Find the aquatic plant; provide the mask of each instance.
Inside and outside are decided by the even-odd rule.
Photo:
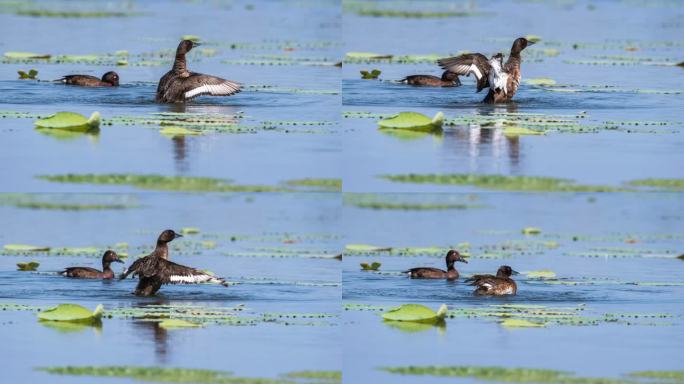
[[[33,261],[29,261],[31,262],[21,262],[17,263],[18,270],[21,271],[36,271],[40,264],[40,263]]]
[[[382,73],[381,71],[377,69],[373,69],[372,71],[362,70],[360,72],[362,80],[363,79],[377,79],[380,74]]]
[[[35,123],[36,128],[65,130],[79,132],[86,132],[94,130],[97,130],[100,124],[100,116],[99,112],[93,112],[90,118],[86,118],[86,117],[77,113],[69,112],[58,112],[43,119],[37,120]]]
[[[631,186],[644,187],[648,187],[660,190],[671,191],[684,191],[684,179],[662,179],[651,178],[645,179],[634,180],[627,183]]]
[[[440,131],[444,120],[444,115],[442,112],[438,112],[432,119],[422,114],[414,112],[400,112],[400,113],[389,118],[378,121],[378,124],[381,129],[399,129],[412,130],[426,132],[433,132]]]
[[[463,185],[472,186],[485,189],[519,191],[552,192],[613,192],[625,190],[623,188],[614,187],[608,186],[600,186],[580,185],[574,184],[572,180],[548,177],[518,176],[490,175],[460,174],[400,174],[398,175],[380,175],[379,178],[388,180],[394,182],[428,184],[451,185]]]
[[[542,323],[532,322],[528,320],[520,319],[506,319],[501,322],[501,325],[507,328],[537,328],[546,326]]]
[[[329,191],[338,192],[342,190],[342,179],[336,178],[305,178],[303,179],[294,179],[285,181],[286,185],[294,187],[311,187],[319,189],[325,191]]]
[[[53,308],[42,311],[38,315],[39,320],[46,321],[74,322],[85,323],[93,323],[99,321],[105,311],[103,307],[100,303],[93,312],[92,312],[86,308],[76,304],[60,304]]]
[[[28,71],[28,73],[22,70],[18,70],[17,72],[19,76],[19,79],[30,79],[34,80],[37,79],[38,70],[32,69]]]
[[[447,306],[444,304],[441,305],[437,312],[434,311],[428,307],[420,304],[404,304],[400,306],[392,309],[382,314],[383,320],[390,321],[413,322],[435,324],[444,320],[447,313]]]
[[[50,247],[22,244],[7,244],[3,246],[3,250],[14,252],[45,252],[50,250]]]
[[[362,270],[367,271],[377,271],[381,265],[381,263],[377,262],[376,262],[369,263],[360,263]]]
[[[159,326],[166,329],[171,329],[194,328],[199,328],[203,326],[199,323],[191,322],[186,320],[178,319],[168,319],[160,322]]]

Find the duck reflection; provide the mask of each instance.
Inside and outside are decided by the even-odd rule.
[[[168,125],[173,125],[173,122],[187,122],[192,120],[196,121],[198,125],[203,125],[210,124],[215,126],[237,124],[238,120],[234,117],[239,111],[236,107],[224,105],[210,105],[194,104],[177,103],[167,105],[165,112],[181,114],[197,114],[197,117],[188,116],[168,116],[169,120]],[[174,163],[177,173],[184,174],[190,170],[189,157],[189,151],[191,147],[189,141],[193,139],[185,135],[176,135],[171,137]]]
[[[133,321],[133,326],[141,334],[143,339],[151,338],[154,343],[155,351],[155,356],[158,364],[164,364],[167,362],[169,347],[168,335],[167,330],[160,326],[158,321],[139,321]],[[151,302],[148,301],[135,304],[134,307],[143,308],[150,306],[168,305],[169,301],[165,299],[159,299]]]

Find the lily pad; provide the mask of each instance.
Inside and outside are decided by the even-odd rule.
[[[380,128],[395,129],[403,129],[427,132],[440,131],[444,120],[444,116],[442,112],[438,112],[432,119],[422,114],[414,112],[402,112],[392,117],[379,121],[378,124]]]
[[[515,328],[536,327],[545,327],[545,324],[541,323],[534,322],[522,319],[507,319],[500,323],[505,327],[510,328]]]
[[[9,51],[11,52],[6,52],[4,53],[4,57],[12,59],[48,59],[52,56],[48,54],[41,54],[29,52],[15,52]]]
[[[529,278],[550,279],[555,279],[557,275],[556,274],[556,273],[550,270],[538,270],[536,271],[531,271],[526,273],[527,277]]]
[[[33,261],[29,262],[21,262],[17,263],[17,266],[19,271],[36,271],[40,264],[40,263]]]
[[[8,251],[21,252],[46,252],[51,249],[48,247],[31,245],[23,244],[6,244],[3,248]]]
[[[99,112],[94,112],[89,119],[77,113],[69,112],[57,112],[57,113],[43,119],[36,121],[35,124],[37,128],[60,129],[81,132],[85,132],[99,128],[100,122],[100,116]]]
[[[543,131],[535,130],[527,128],[515,126],[508,126],[503,129],[504,135],[508,137],[512,137],[524,135],[542,135],[546,134]]]
[[[552,79],[548,78],[535,78],[533,79],[527,79],[526,78],[525,83],[529,85],[544,86],[549,86],[556,85],[556,81]]]
[[[425,323],[431,323],[433,324],[444,320],[447,313],[447,305],[442,304],[437,313],[428,307],[418,304],[404,304],[389,311],[383,314],[382,315],[383,319],[390,321],[403,321]]]
[[[369,52],[349,52],[345,54],[347,58],[355,59],[368,60],[375,60],[390,59],[394,56],[390,54],[381,54]]]
[[[541,228],[533,227],[527,227],[522,230],[522,232],[523,234],[528,235],[536,235],[541,233]]]
[[[99,304],[93,312],[82,306],[75,304],[61,304],[56,307],[43,311],[38,314],[38,319],[45,321],[85,322],[85,323],[98,321],[101,317],[104,311],[102,304]]]
[[[19,75],[19,79],[30,79],[35,80],[38,73],[38,71],[34,69],[32,69],[28,71],[28,73],[22,70],[18,70],[17,72]]]
[[[188,34],[186,35],[184,35],[180,38],[183,40],[188,40],[196,42],[198,42],[201,40],[200,36]]]
[[[382,264],[378,262],[374,262],[370,264],[366,263],[360,263],[362,270],[367,271],[377,271],[381,265]]]
[[[392,248],[384,247],[380,247],[372,245],[364,244],[349,244],[345,246],[346,251],[357,252],[377,252],[390,251],[391,249]]]
[[[169,319],[163,321],[159,323],[159,326],[166,329],[191,328],[198,328],[203,326],[198,323],[188,321],[180,319]]]
[[[194,234],[198,234],[200,233],[200,229],[199,228],[191,227],[185,227],[181,229],[181,234],[186,235]]]

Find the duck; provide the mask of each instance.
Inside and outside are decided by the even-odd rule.
[[[64,76],[57,81],[61,82],[68,85],[73,85],[87,87],[106,87],[119,86],[119,75],[113,71],[109,71],[104,74],[101,79],[94,76],[77,74],[75,75],[68,75]]]
[[[465,76],[474,75],[477,81],[477,92],[489,87],[488,93],[484,99],[483,103],[503,103],[511,101],[517,91],[521,81],[521,52],[527,47],[536,43],[520,36],[513,43],[508,60],[503,65],[503,54],[498,54],[489,59],[481,53],[465,54],[459,56],[446,58],[438,60],[438,64],[444,69]]]
[[[170,229],[162,231],[158,237],[155,249],[148,255],[138,259],[118,278],[121,280],[125,279],[130,275],[139,277],[139,281],[133,294],[137,296],[151,296],[156,294],[163,284],[185,284],[208,283],[217,283],[227,287],[227,282],[223,279],[215,277],[209,273],[169,261],[168,243],[183,236]]]
[[[156,93],[156,101],[160,103],[183,103],[191,100],[201,95],[224,96],[229,96],[237,93],[241,91],[241,84],[218,77],[188,71],[186,63],[186,59],[185,55],[200,44],[190,40],[182,40],[177,47],[173,68],[169,71],[160,79]]]
[[[462,255],[456,250],[449,250],[446,255],[445,259],[446,263],[447,271],[442,270],[437,268],[425,267],[414,268],[401,272],[408,274],[409,277],[413,279],[442,279],[453,280],[458,279],[459,273],[453,265],[457,261],[468,263]]]
[[[102,260],[102,271],[88,267],[69,267],[58,273],[66,277],[86,279],[112,279],[115,275],[110,266],[112,262],[124,263],[124,261],[120,259],[117,253],[111,250],[107,250],[103,255]]]
[[[400,82],[416,86],[448,87],[456,87],[461,85],[460,81],[457,74],[449,71],[444,71],[441,78],[436,76],[428,75],[414,75],[408,76],[401,80]]]
[[[501,265],[497,271],[496,276],[488,274],[480,275],[474,275],[464,281],[472,286],[477,286],[474,292],[475,295],[482,296],[491,296],[514,295],[517,293],[517,285],[514,280],[509,277],[512,275],[520,274],[507,265]]]

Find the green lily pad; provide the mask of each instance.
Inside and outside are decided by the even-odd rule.
[[[375,60],[390,59],[394,56],[393,55],[387,54],[381,54],[369,52],[349,52],[345,54],[347,58],[356,59]]]
[[[385,247],[380,247],[372,245],[364,244],[349,244],[345,246],[346,251],[357,252],[380,252],[387,251],[391,250],[391,248]]]
[[[61,129],[70,131],[85,132],[99,128],[100,123],[100,116],[99,112],[94,112],[89,119],[77,113],[69,112],[57,112],[57,113],[43,119],[36,121],[35,124],[37,128]]]
[[[367,271],[377,271],[381,265],[382,264],[378,262],[374,262],[370,264],[366,263],[360,263],[362,270]]]
[[[533,227],[527,227],[522,230],[522,232],[523,234],[528,235],[536,235],[541,233],[541,228]]]
[[[191,328],[198,328],[203,326],[198,323],[188,321],[180,319],[169,319],[163,321],[159,323],[159,326],[166,329]]]
[[[17,266],[19,271],[36,271],[40,264],[40,263],[33,261],[29,262],[21,262],[17,263]]]
[[[545,327],[545,324],[541,323],[534,322],[522,319],[507,319],[500,323],[505,327],[510,328],[541,327]]]
[[[362,79],[377,79],[381,73],[381,71],[377,69],[373,69],[372,71],[361,70],[360,73],[362,75]]]
[[[40,54],[28,52],[15,52],[9,51],[11,52],[6,52],[4,53],[4,57],[12,59],[48,59],[52,56],[48,54]]]
[[[22,70],[18,70],[17,72],[19,75],[19,79],[30,79],[35,80],[38,73],[38,71],[34,69],[32,69],[28,71],[28,73]]]
[[[550,270],[539,270],[535,271],[531,271],[526,273],[527,277],[529,278],[550,279],[555,279],[556,277],[556,273]]]
[[[541,39],[541,37],[537,35],[529,34],[531,35],[526,35],[525,37],[527,40],[535,43],[540,41]]]
[[[200,233],[200,229],[199,228],[191,227],[185,227],[181,229],[181,234],[185,235],[194,234],[198,234]]]
[[[422,114],[414,112],[402,112],[387,119],[382,120],[378,122],[379,128],[394,129],[403,129],[427,132],[433,132],[441,130],[444,118],[443,112],[438,112],[432,119]]]
[[[527,79],[526,78],[525,83],[529,85],[544,86],[549,86],[556,85],[556,81],[552,79],[548,78],[535,78],[533,79]]]
[[[182,127],[165,127],[158,132],[163,135],[169,137],[173,137],[189,135],[195,136],[202,135],[201,131],[194,129],[190,129]]]
[[[196,42],[198,42],[201,40],[200,36],[188,34],[186,35],[184,35],[180,38],[183,40],[188,40]]]
[[[535,130],[527,128],[515,126],[508,126],[503,128],[503,132],[505,136],[511,137],[525,135],[542,135],[546,134],[543,131]]]
[[[31,245],[23,244],[6,244],[3,248],[8,251],[23,252],[46,252],[51,249],[48,247]]]
[[[61,304],[56,307],[40,312],[38,315],[39,320],[48,321],[82,322],[91,322],[98,321],[104,312],[103,304],[99,304],[93,312],[82,306],[75,304]]]
[[[383,319],[390,321],[403,321],[425,323],[436,323],[444,320],[447,312],[447,308],[445,304],[442,304],[437,313],[428,307],[418,304],[404,304],[389,311],[383,314],[382,315]]]

